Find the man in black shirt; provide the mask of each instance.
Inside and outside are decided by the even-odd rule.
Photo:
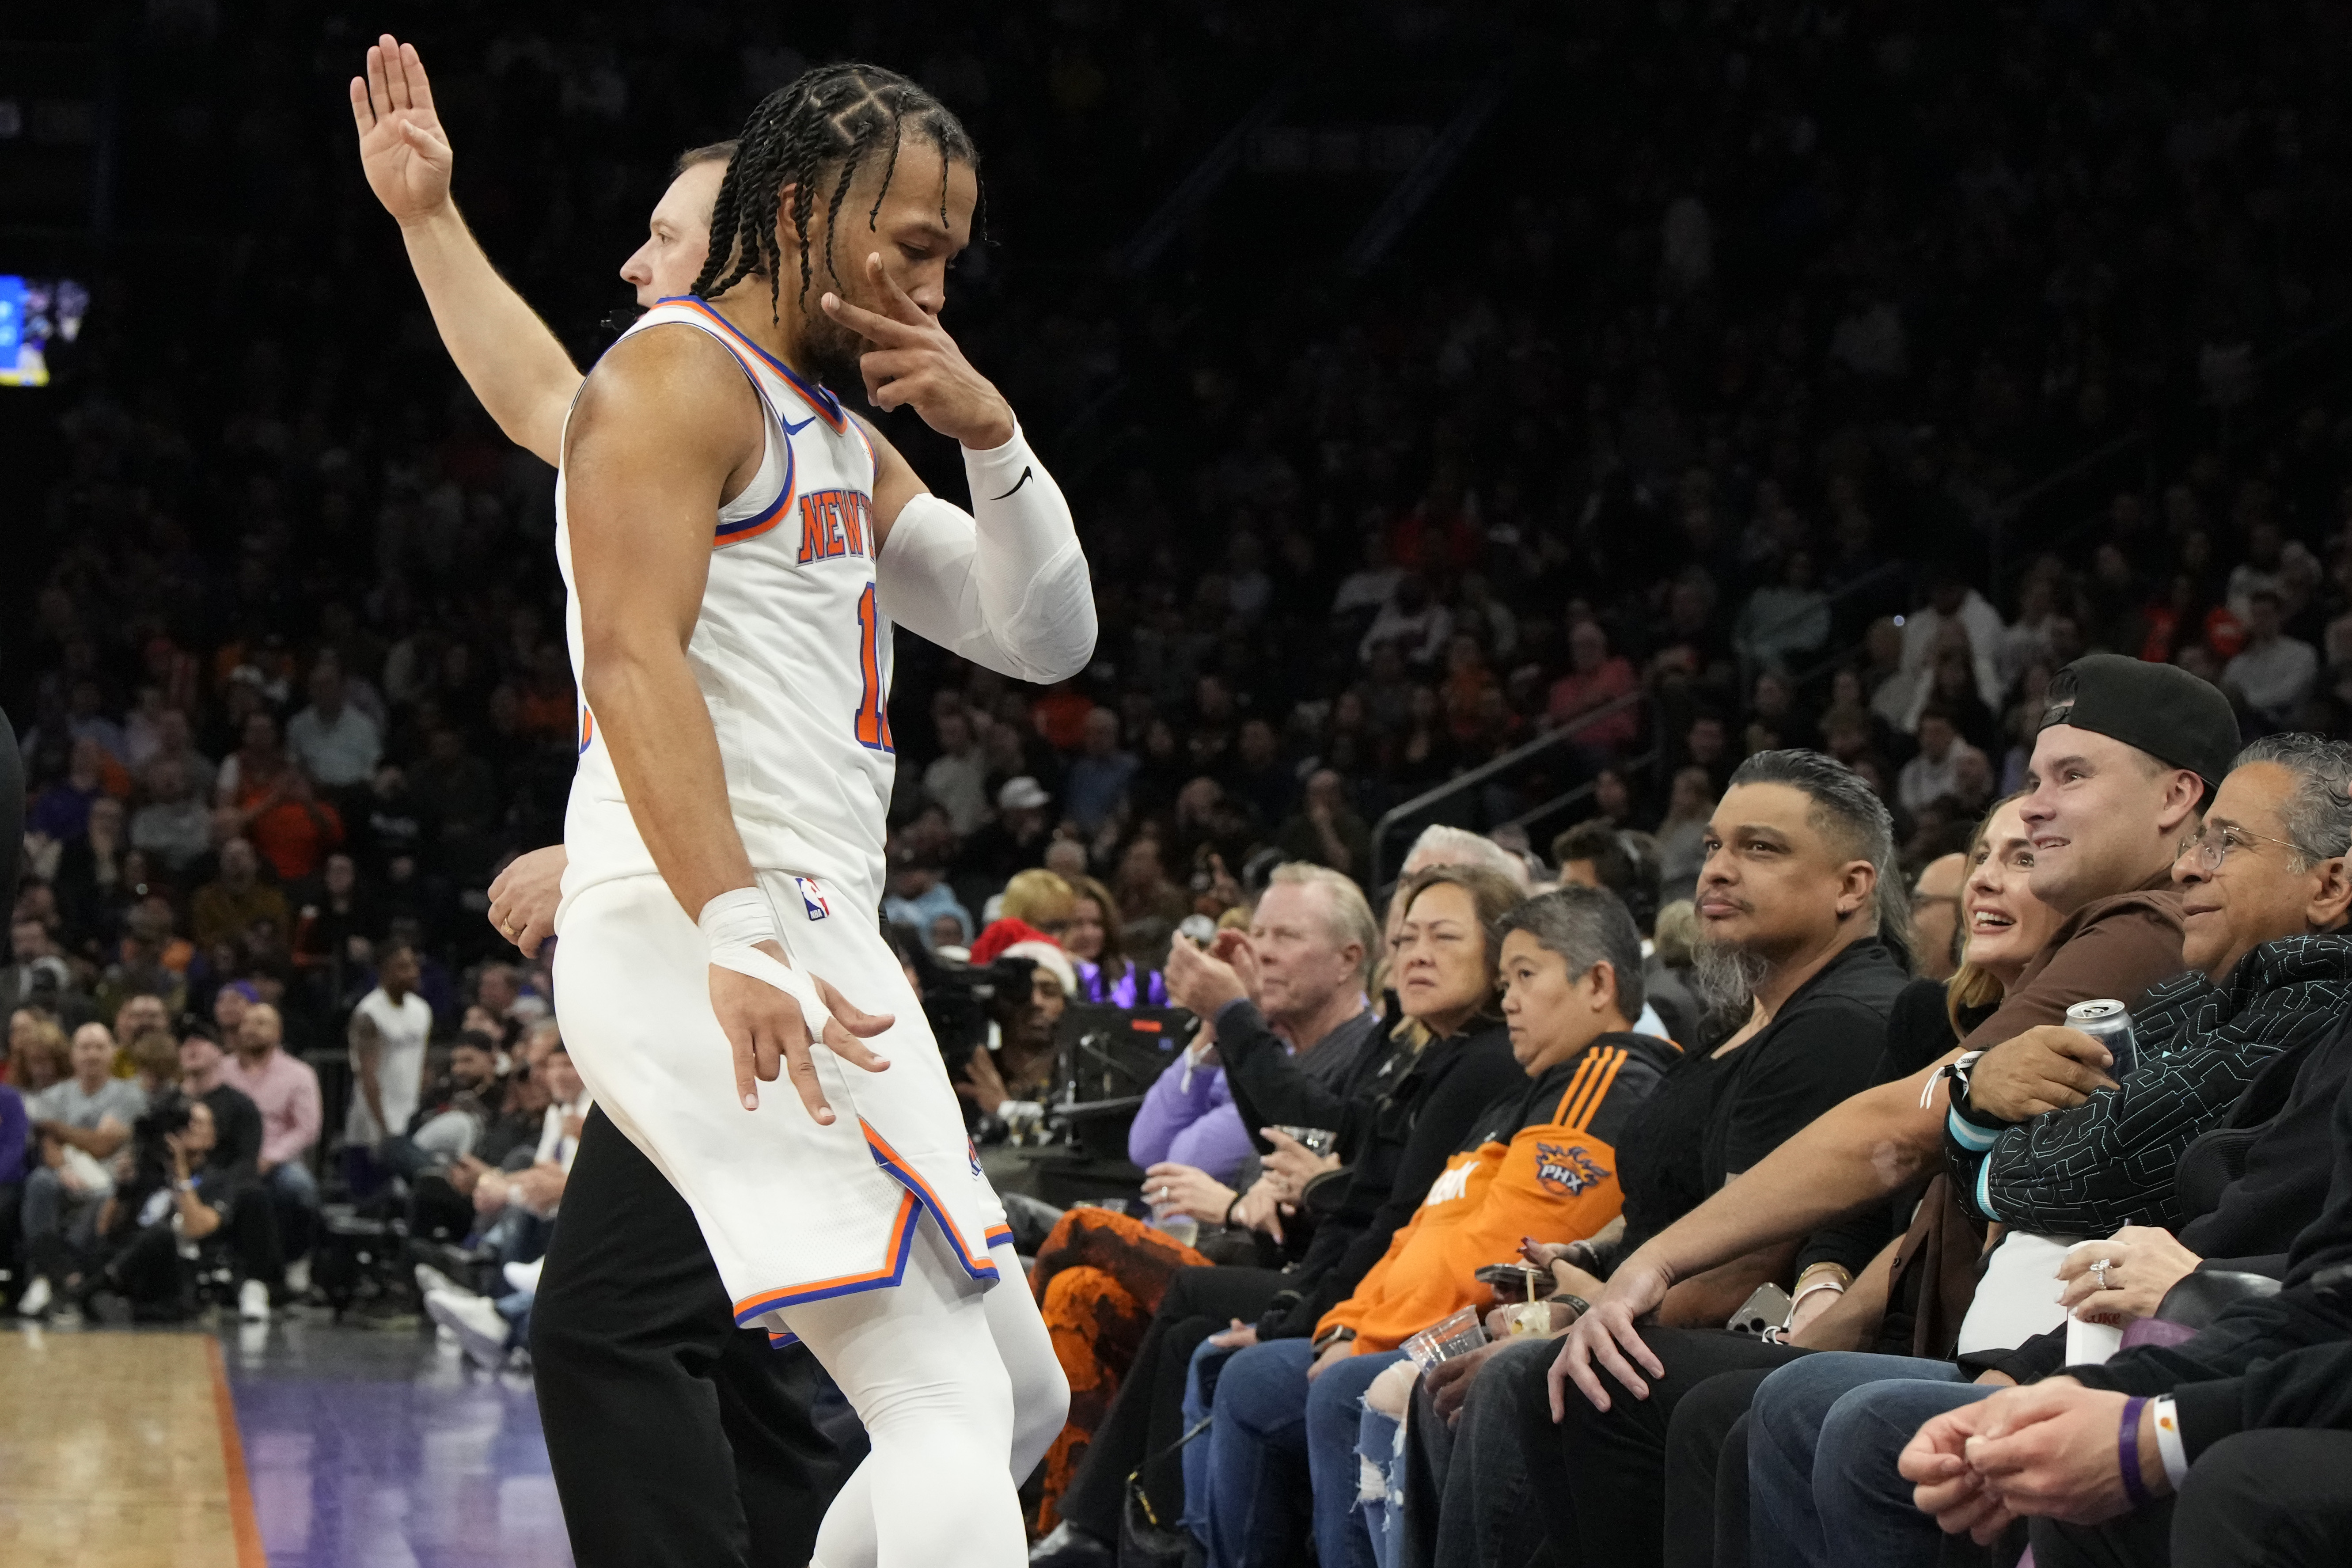
[[[212,1111],[215,1142],[206,1162],[215,1172],[255,1174],[265,1130],[259,1110],[250,1098],[224,1081],[221,1069],[226,1056],[207,1026],[194,1025],[180,1042],[182,1089],[189,1097],[204,1101]]]
[[[1626,1233],[1617,1250],[1589,1259],[1602,1272],[1867,1081],[1885,1044],[1885,1020],[1906,977],[1896,950],[1908,910],[1886,808],[1857,776],[1821,752],[1763,752],[1742,764],[1711,819],[1696,901],[1702,938],[1695,976],[1715,1017],[1740,1020],[1735,1029],[1682,1061],[1628,1128],[1619,1149],[1626,1190]],[[1619,1374],[1634,1397],[1594,1399],[1562,1386],[1549,1342],[1503,1349],[1479,1371],[1463,1405],[1450,1461],[1408,1471],[1406,1562],[1487,1564],[1525,1561],[1545,1538],[1564,1561],[1650,1563],[1660,1557],[1667,1418],[1681,1393],[1715,1372],[1770,1363],[1792,1352],[1718,1330],[1756,1288],[1784,1274],[1794,1249],[1782,1244],[1675,1282],[1657,1312],[1669,1328],[1644,1334],[1675,1373],[1647,1386],[1629,1365]],[[1554,1267],[1565,1291],[1591,1300],[1604,1289],[1595,1274],[1564,1262]],[[1423,1389],[1411,1425],[1432,1431],[1441,1421]]]

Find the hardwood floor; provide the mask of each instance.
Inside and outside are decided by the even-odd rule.
[[[0,1334],[0,1563],[104,1565],[108,1568],[266,1568],[236,1424],[224,1378],[219,1341],[203,1333],[54,1332],[27,1329]]]

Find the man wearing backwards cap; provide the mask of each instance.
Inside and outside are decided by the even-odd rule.
[[[1633,1325],[1656,1309],[1673,1284],[1737,1258],[1805,1237],[1821,1226],[1910,1187],[1941,1167],[1948,1100],[1943,1068],[1966,1051],[1981,1053],[1972,1065],[1979,1104],[2038,1109],[2081,1103],[2104,1079],[2097,1047],[2060,1028],[2070,1004],[2095,997],[2131,997],[2182,969],[2180,896],[2170,885],[2170,865],[2238,750],[2234,713],[2219,689],[2176,668],[2103,655],[2075,660],[2053,679],[2022,808],[2035,852],[2032,890],[2065,918],[1992,1015],[1931,1070],[1851,1096],[1620,1263],[1603,1293],[1569,1332],[1549,1376],[1554,1416],[1580,1428],[1616,1404],[1674,1404],[1691,1379],[1667,1372],[1677,1349],[1675,1331],[1650,1330],[1655,1349]],[[1506,1412],[1513,1398],[1499,1387],[1488,1392],[1496,1407],[1482,1414],[1474,1391],[1461,1420],[1528,1430],[1527,1413]],[[1619,1443],[1663,1441],[1663,1419],[1629,1423],[1605,1415]],[[1591,1498],[1579,1500],[1576,1527],[1588,1542],[1622,1521],[1582,1517],[1617,1511]],[[1676,1479],[1665,1512],[1707,1513],[1713,1479],[1706,1485],[1687,1508]],[[2094,1053],[2093,1063],[2066,1055],[2069,1041]],[[1625,1504],[1655,1515],[1654,1495]],[[1454,1533],[1452,1494],[1440,1536]]]
[[[1602,1295],[1568,1333],[1550,1374],[1554,1417],[1587,1426],[1594,1412],[1662,1394],[1670,1405],[1690,1380],[1675,1378],[1634,1323],[1656,1309],[1674,1282],[1766,1247],[1796,1240],[1929,1175],[1941,1163],[1948,1082],[1941,1069],[1966,1051],[1983,1053],[1973,1062],[1977,1100],[2021,1118],[2026,1100],[2036,1110],[2080,1103],[2105,1079],[2097,1066],[2067,1054],[2074,1036],[2056,1028],[2072,1003],[2099,996],[2131,997],[2182,968],[2179,895],[2170,888],[2169,866],[2238,750],[2234,714],[2218,689],[2176,668],[2097,655],[2071,663],[2053,681],[2022,809],[2034,847],[2033,892],[2066,918],[1993,1015],[1929,1072],[1865,1091],[1837,1106],[1619,1264]],[[1627,1424],[1607,1416],[1623,1440],[1663,1440],[1663,1420]],[[1500,1387],[1486,1424],[1526,1426]],[[1479,1415],[1475,1392],[1462,1419],[1466,1428]],[[1673,1333],[1650,1331],[1672,1354]],[[1697,1510],[1713,1500],[1710,1477]]]

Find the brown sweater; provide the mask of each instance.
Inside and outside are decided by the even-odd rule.
[[[1962,1050],[1986,1050],[2038,1026],[2064,1024],[2067,1006],[2086,999],[2113,997],[2132,1005],[2148,986],[2182,972],[2181,896],[2166,869],[2134,890],[2090,901],[2063,921],[1993,1013],[1962,1041]]]

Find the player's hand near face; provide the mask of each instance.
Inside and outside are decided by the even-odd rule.
[[[747,1109],[757,1109],[759,1081],[773,1081],[786,1072],[813,1120],[825,1126],[836,1119],[824,1097],[811,1053],[813,1035],[798,1000],[765,981],[713,963],[709,972],[713,1009],[733,1051],[737,1095]],[[819,998],[829,1016],[818,1035],[825,1046],[845,1061],[869,1071],[886,1070],[890,1063],[861,1043],[891,1028],[894,1016],[868,1014],[848,1002],[828,981],[811,975]],[[780,963],[787,963],[778,943],[760,942],[757,948]]]
[[[435,214],[448,202],[454,155],[434,106],[428,80],[415,45],[400,44],[388,33],[368,49],[365,78],[353,77],[348,89],[357,128],[363,171],[373,193],[395,219],[406,225]]]
[[[929,426],[974,450],[989,450],[1010,441],[1018,427],[1011,407],[996,388],[970,364],[950,335],[888,275],[877,252],[866,258],[866,279],[887,313],[878,314],[828,290],[820,300],[828,316],[875,345],[859,361],[870,403],[885,411],[911,405]]]

